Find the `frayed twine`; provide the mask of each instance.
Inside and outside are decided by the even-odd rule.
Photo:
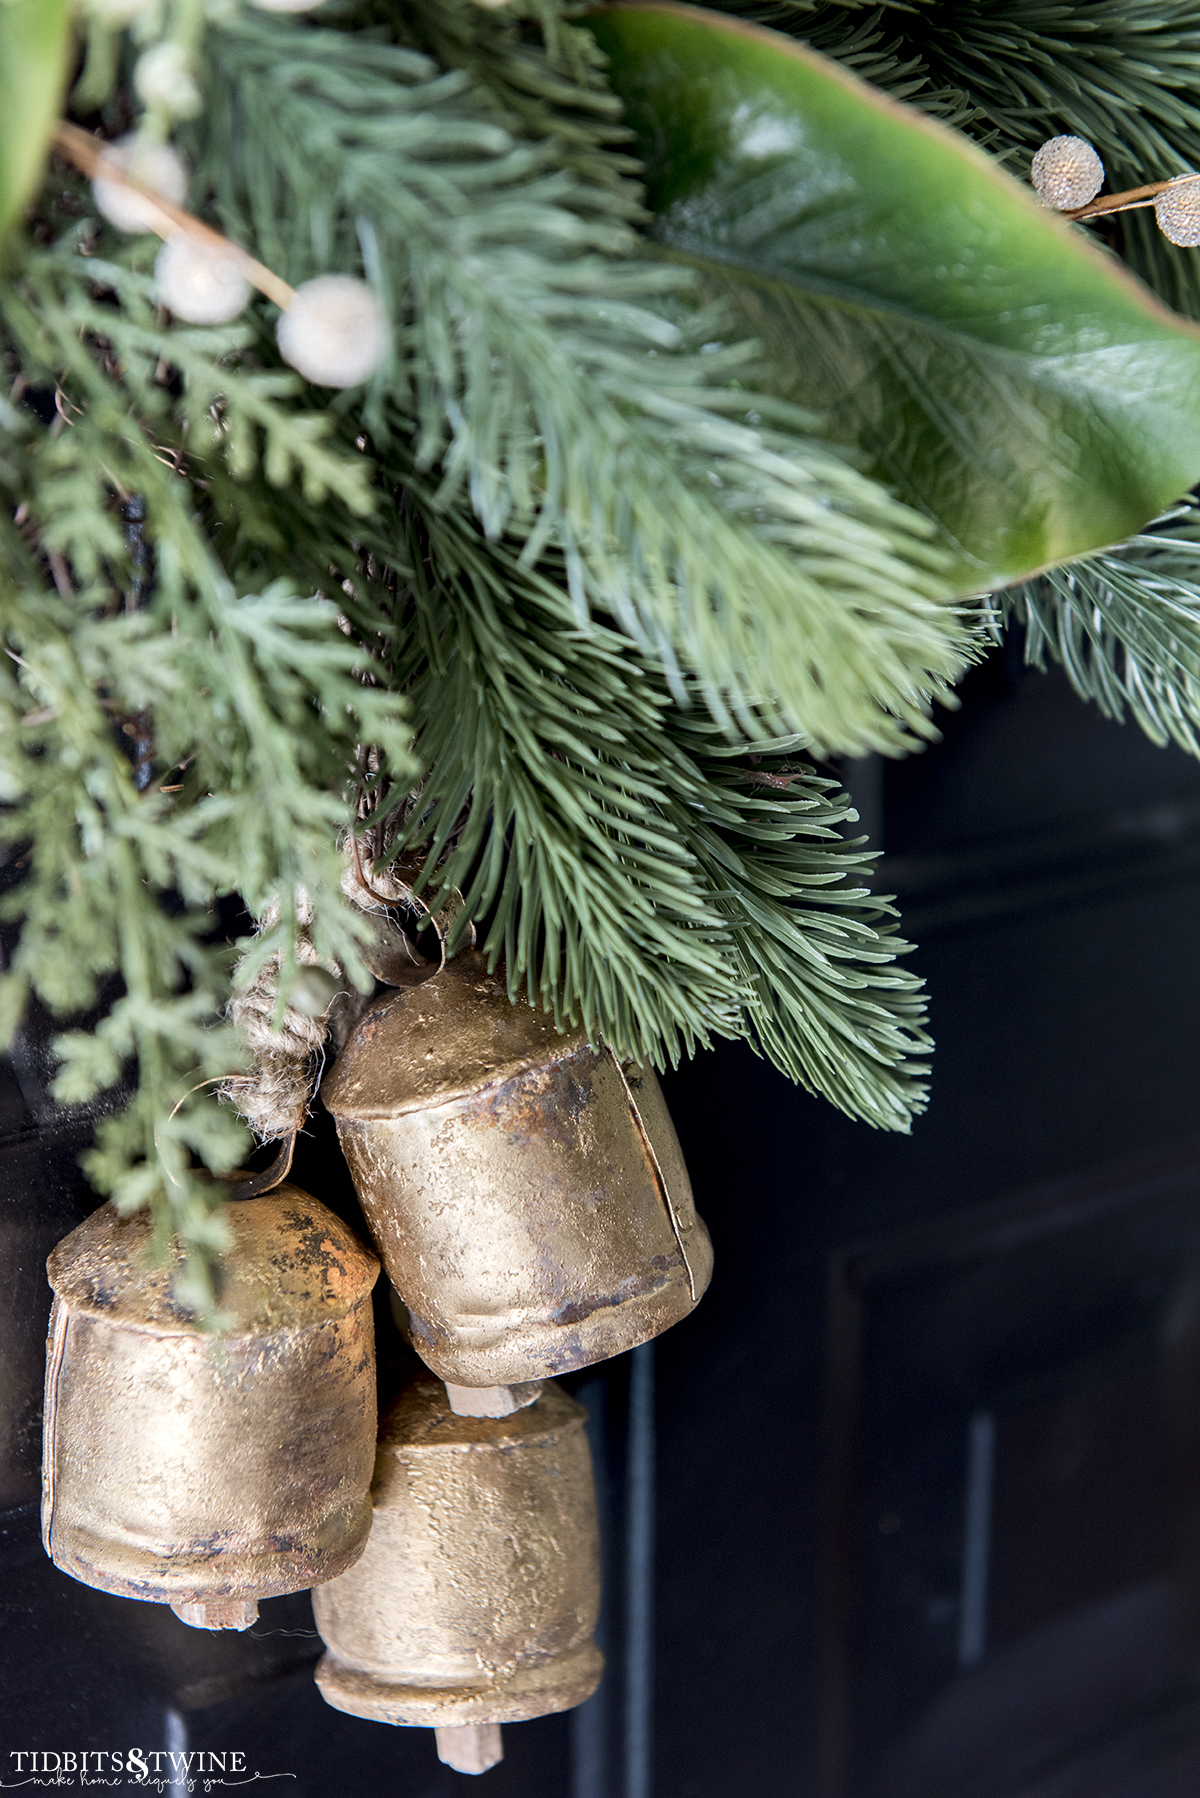
[[[282,956],[278,951],[270,956],[247,985],[238,987],[238,973],[252,952],[248,950],[239,962],[226,1015],[238,1031],[252,1058],[252,1069],[225,1082],[220,1096],[240,1112],[258,1139],[266,1142],[301,1130],[323,1069],[325,1040],[329,1027],[328,1017],[311,1017],[289,1004],[277,1025],[276,1015]],[[307,893],[296,892],[297,931],[294,954],[299,966],[320,968],[341,978],[341,968],[320,959],[311,941],[313,907]],[[258,922],[258,933],[277,925],[281,909],[277,903],[267,908]]]
[[[324,1070],[327,1042],[338,1053],[374,995],[353,990],[339,964],[319,957],[310,937],[315,913],[310,897],[299,888],[295,897],[297,929],[294,956],[301,968],[320,970],[338,984],[316,1016],[289,1004],[279,1022],[275,1022],[282,954],[274,952],[246,985],[239,988],[238,974],[251,952],[242,957],[234,976],[234,993],[225,1012],[250,1052],[251,1068],[223,1083],[220,1096],[241,1113],[260,1142],[288,1136],[301,1130]],[[428,919],[431,910],[394,868],[364,864],[357,839],[350,835],[344,843],[345,861],[340,885],[344,895],[358,910],[385,918],[391,907],[411,907]],[[398,932],[392,933],[404,951],[393,968],[378,961],[378,971],[389,984],[409,984],[435,973],[444,962],[447,930],[463,904],[460,895],[453,893],[434,926],[442,950],[440,963],[425,963]],[[279,923],[280,907],[277,903],[265,909],[256,927],[259,934]]]

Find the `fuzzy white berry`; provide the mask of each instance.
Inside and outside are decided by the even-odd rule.
[[[1085,205],[1096,196],[1105,178],[1101,159],[1091,144],[1076,136],[1064,135],[1047,140],[1036,153],[1031,164],[1031,181],[1046,207],[1059,210],[1069,210]]]
[[[389,349],[389,332],[386,317],[376,296],[366,284],[349,276],[321,276],[302,285],[278,322],[277,335],[281,356],[313,384],[343,388],[361,383],[377,370]]]
[[[278,13],[297,13],[306,11],[318,4],[320,0],[251,0],[251,3],[260,9]]]
[[[1170,242],[1183,247],[1200,247],[1200,175],[1184,175],[1173,179],[1170,185],[1156,197],[1154,210],[1160,230]]]
[[[145,145],[135,133],[130,133],[104,149],[101,166],[108,165],[119,175],[129,174],[176,206],[183,204],[187,190],[187,170],[178,153],[168,145]],[[130,233],[147,233],[162,227],[163,215],[147,198],[122,182],[98,176],[93,181],[93,197],[100,213],[120,230]]]
[[[140,57],[134,69],[134,88],[146,106],[159,106],[174,118],[196,117],[203,105],[187,52],[178,44],[167,42],[155,46]]]
[[[159,298],[178,318],[197,324],[228,323],[243,310],[250,297],[251,289],[236,260],[208,244],[181,233],[165,241],[155,262],[155,277]]]

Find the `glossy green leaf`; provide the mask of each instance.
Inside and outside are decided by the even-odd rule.
[[[66,0],[0,0],[0,243],[37,186],[46,158],[50,136],[57,119],[67,74],[70,37]]]
[[[815,53],[771,31],[689,7],[632,3],[589,14],[645,158],[655,238],[733,297],[771,354],[783,394],[824,413],[834,434],[860,451],[869,470],[940,523],[954,551],[954,584],[959,591],[1003,582],[1130,535],[1200,479],[1200,330],[1169,312],[1077,228],[1042,209],[1036,197],[963,137],[878,93]]]

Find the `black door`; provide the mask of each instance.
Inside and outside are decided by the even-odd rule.
[[[720,1048],[668,1076],[666,1086],[718,1257],[712,1289],[697,1313],[652,1347],[569,1381],[590,1408],[606,1557],[605,1684],[580,1712],[506,1729],[506,1761],[475,1783],[438,1765],[428,1734],[355,1721],[326,1708],[310,1678],[318,1646],[306,1597],[270,1601],[252,1633],[207,1637],[160,1610],[86,1591],[51,1568],[37,1543],[36,1482],[45,1252],[95,1202],[73,1169],[89,1120],[55,1120],[45,1101],[45,1029],[28,1031],[0,1099],[3,1290],[0,1781],[80,1781],[79,1755],[139,1751],[119,1790],[178,1776],[196,1751],[238,1758],[239,1777],[305,1798],[490,1793],[496,1798],[1001,1798],[1165,1798],[1200,1791],[1200,1050],[1200,765],[1098,717],[1055,676],[1025,672],[1011,645],[973,675],[939,746],[907,762],[846,769],[918,950],[912,964],[930,980],[937,1049],[932,1107],[906,1140],[872,1133],[793,1089],[742,1046]],[[327,1129],[316,1129],[296,1176],[353,1221],[356,1211]],[[392,1339],[381,1377],[400,1377]]]

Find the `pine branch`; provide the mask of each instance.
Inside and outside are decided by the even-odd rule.
[[[612,126],[601,120],[591,158],[561,159],[563,133],[581,134],[591,89],[560,99],[569,77],[542,57],[543,93],[528,101],[536,52],[523,46],[523,93],[503,106],[498,94],[515,27],[472,14],[474,57],[494,61],[490,84],[472,83],[467,70],[446,74],[410,49],[259,15],[238,15],[211,36],[214,105],[196,142],[225,227],[296,283],[319,266],[357,266],[361,250],[388,296],[396,322],[397,356],[368,392],[365,415],[380,457],[415,435],[418,468],[436,476],[438,505],[466,496],[490,537],[515,537],[528,567],[549,547],[562,552],[580,623],[593,612],[615,618],[661,665],[681,698],[694,674],[713,713],[729,731],[802,730],[823,746],[896,748],[929,731],[928,706],[964,666],[973,646],[969,626],[942,598],[930,528],[817,441],[807,417],[755,394],[753,346],[726,342],[728,318],[689,307],[685,272],[646,259],[628,222],[637,195],[605,146]],[[428,31],[446,40],[444,8]]]
[[[894,964],[912,948],[898,936],[889,899],[869,891],[876,856],[863,850],[864,839],[843,840],[839,827],[855,816],[848,796],[803,764],[784,760],[739,762],[711,728],[695,718],[678,720],[680,737],[694,752],[697,769],[706,784],[707,821],[688,819],[698,858],[731,925],[736,964],[752,988],[746,1034],[778,1068],[850,1115],[882,1128],[908,1130],[912,1117],[924,1110],[931,1038],[927,1035],[923,981]]]
[[[714,9],[798,38],[813,49],[836,60],[861,79],[953,127],[971,132],[992,148],[996,135],[983,110],[960,85],[937,86],[921,51],[922,28],[928,7],[902,0],[845,0],[831,5],[823,0],[722,0]]]
[[[416,726],[414,746],[425,770],[419,805],[398,846],[427,844],[442,887],[461,886],[468,915],[488,923],[483,947],[494,957],[504,953],[512,993],[522,988],[562,1026],[580,1022],[635,1058],[660,1059],[734,1028],[745,990],[724,964],[724,929],[709,909],[686,845],[662,815],[665,790],[689,776],[664,727],[671,703],[663,685],[648,678],[627,638],[600,627],[580,632],[561,588],[542,571],[523,569],[514,551],[430,506],[418,513],[410,487],[401,555],[413,568],[409,646],[395,670]]]
[[[810,768],[788,761],[800,744],[784,743],[748,763],[698,708],[679,708],[659,674],[620,632],[576,626],[561,567],[523,568],[514,550],[437,510],[416,481],[408,488],[398,560],[416,571],[404,596],[407,644],[392,673],[407,695],[426,777],[395,843],[398,855],[421,850],[434,893],[460,886],[493,961],[504,955],[511,992],[611,1043],[622,1054],[661,1065],[716,1036],[751,1038],[788,1075],[873,1124],[904,1130],[923,1103],[927,1039],[920,982],[893,964],[908,947],[895,937],[891,909],[862,885],[874,859],[839,837],[852,803]]]
[[[1111,550],[1063,567],[996,596],[1006,623],[1013,620],[1026,626],[1025,658],[1041,669],[1050,661],[1061,663],[1076,691],[1115,721],[1123,722],[1126,708],[1149,737],[1160,746],[1172,740],[1191,753],[1200,755],[1200,503],[1192,499],[1161,517],[1146,531]]]

